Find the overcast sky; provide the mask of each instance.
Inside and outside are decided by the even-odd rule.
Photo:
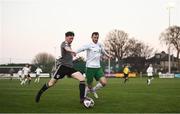
[[[42,52],[46,52],[51,54],[57,57],[60,53],[59,48],[60,43],[64,40],[64,33],[70,30],[75,32],[75,38],[73,42],[72,47],[75,49],[88,42],[91,41],[90,37],[92,32],[97,31],[100,33],[100,42],[103,42],[105,38],[109,31],[116,29],[122,30],[129,34],[130,36],[142,41],[159,50],[160,51],[166,51],[166,47],[160,43],[159,38],[160,33],[165,30],[168,26],[168,11],[166,7],[169,1],[175,3],[175,8],[171,9],[171,25],[176,25],[180,26],[180,0],[0,0],[0,24],[1,28],[0,35],[0,64],[4,63],[15,62],[30,62],[37,53]]]

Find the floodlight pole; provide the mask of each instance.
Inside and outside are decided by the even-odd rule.
[[[170,50],[170,43],[169,41],[168,52],[168,73],[171,74],[171,63]],[[171,8],[169,6],[168,10],[169,14],[169,28],[170,26],[171,22],[170,24],[171,20],[171,12],[170,14],[171,10],[170,12]],[[170,38],[169,36],[169,40],[170,42]]]
[[[170,36],[169,38],[168,51],[168,73],[171,74],[171,62],[170,49],[170,42],[171,44],[170,40]],[[175,4],[169,3],[167,7],[168,11],[168,14],[169,18],[168,16],[169,20],[168,18],[169,23],[168,21],[169,25],[168,25],[170,29],[171,23],[171,9],[175,7],[173,5]]]
[[[111,62],[110,64],[110,57],[108,60],[108,73],[110,76],[111,70],[111,64],[110,66]],[[109,56],[110,54],[110,48],[109,50]]]

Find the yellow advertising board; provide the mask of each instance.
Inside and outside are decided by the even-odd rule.
[[[120,78],[124,77],[124,73],[115,73],[115,77]],[[136,77],[136,73],[129,73],[128,77]]]

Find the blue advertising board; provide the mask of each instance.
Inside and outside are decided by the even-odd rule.
[[[180,74],[175,74],[176,79],[177,78],[180,78]]]

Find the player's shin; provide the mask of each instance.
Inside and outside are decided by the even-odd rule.
[[[80,93],[80,99],[81,101],[84,100],[85,92],[85,81],[80,81],[79,87]]]
[[[22,86],[25,82],[23,79],[21,82],[21,84]]]
[[[49,87],[48,83],[45,83],[42,88],[41,88],[39,92],[44,93],[42,92],[46,91]]]
[[[38,103],[40,100],[40,98],[43,92],[47,90],[49,87],[47,83],[43,85],[43,86],[38,92],[36,96],[35,101]]]
[[[39,84],[40,77],[38,77],[37,81]]]

